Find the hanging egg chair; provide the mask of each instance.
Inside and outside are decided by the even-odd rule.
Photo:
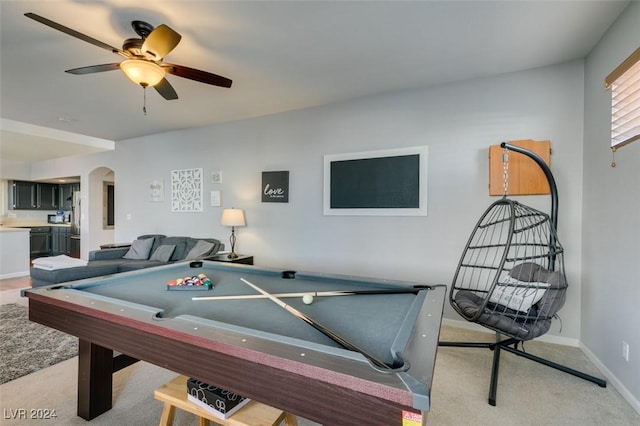
[[[548,215],[518,202],[503,198],[490,206],[476,226],[462,255],[449,295],[451,306],[467,320],[478,323],[504,335],[521,340],[529,340],[548,332],[552,318],[564,304],[567,284],[564,272],[563,249],[558,240]]]
[[[518,347],[523,342],[543,335],[550,329],[552,321],[566,300],[567,281],[564,269],[564,250],[557,236],[557,192],[554,179],[546,163],[533,152],[502,142],[502,148],[519,152],[533,159],[542,169],[549,183],[552,201],[551,216],[536,209],[506,198],[506,190],[503,198],[493,203],[483,214],[473,230],[460,259],[449,293],[449,301],[454,310],[466,320],[480,325],[496,332],[496,343],[456,342],[440,342],[439,346],[488,348],[494,351],[492,374],[489,395],[489,405],[496,405],[497,384],[500,353],[504,350],[565,372],[605,387],[605,381],[528,353]]]

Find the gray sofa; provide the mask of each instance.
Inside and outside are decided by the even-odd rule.
[[[89,259],[86,266],[50,270],[35,268],[30,269],[32,287],[39,287],[71,281],[159,266],[175,262],[201,259],[213,255],[224,248],[224,244],[214,238],[196,238],[176,236],[170,237],[158,234],[139,236],[130,247],[110,248],[93,251],[89,253]]]

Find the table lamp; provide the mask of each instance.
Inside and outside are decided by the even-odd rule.
[[[221,218],[221,224],[224,226],[229,226],[232,228],[231,231],[230,241],[231,245],[231,252],[228,256],[228,258],[233,259],[237,258],[238,256],[235,252],[235,245],[236,241],[235,232],[235,227],[240,226],[246,226],[243,209],[238,209],[232,208],[230,209],[224,209]]]

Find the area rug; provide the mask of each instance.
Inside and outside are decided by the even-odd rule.
[[[78,352],[77,338],[66,334],[59,331],[28,320],[28,307],[16,304],[0,305],[0,352],[2,360],[0,364],[0,384],[10,381],[76,356]]]

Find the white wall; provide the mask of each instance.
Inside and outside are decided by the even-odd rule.
[[[568,301],[561,314],[563,321],[562,337],[579,338],[580,309],[582,157],[583,121],[583,61],[576,61],[566,64],[444,86],[389,94],[338,104],[197,129],[174,132],[118,142],[115,153],[117,241],[128,241],[143,233],[216,237],[227,241],[229,230],[218,225],[222,208],[206,206],[203,213],[172,213],[170,205],[170,171],[175,169],[204,168],[206,201],[211,190],[222,190],[223,207],[245,208],[247,227],[238,229],[238,252],[254,254],[257,265],[449,284],[463,248],[476,221],[494,199],[488,196],[488,146],[507,140],[521,139],[552,140],[552,166],[560,192],[559,236],[566,250],[566,264],[571,286]],[[322,216],[323,155],[416,146],[429,145],[429,217],[364,217]],[[289,204],[261,203],[261,171],[290,170],[290,200]],[[165,202],[149,202],[147,186],[153,179],[165,179]],[[523,201],[548,212],[549,196],[522,197]],[[210,182],[211,171],[223,171],[223,183],[218,185]],[[449,310],[448,317],[460,319]],[[551,332],[558,333],[558,325]]]
[[[585,117],[583,225],[583,280],[581,341],[618,379],[635,400],[635,408],[640,412],[640,316],[640,282],[638,266],[640,259],[640,141],[619,149],[616,155],[617,167],[611,169],[610,132],[610,92],[605,90],[603,84],[604,79],[615,67],[640,46],[640,2],[632,2],[585,61]],[[628,363],[621,356],[623,339],[630,344],[630,358]]]
[[[29,255],[30,236],[28,229],[4,229],[0,228],[0,279],[5,279],[29,275],[30,262]]]
[[[90,172],[88,182],[88,192],[87,197],[82,200],[90,200],[88,213],[81,224],[81,228],[87,227],[89,235],[88,245],[96,249],[102,244],[115,242],[115,230],[112,228],[105,229],[106,218],[105,211],[106,200],[104,196],[105,187],[104,189],[105,182],[114,183],[114,172],[109,168],[103,167],[99,167]]]
[[[4,179],[11,180],[29,180],[30,164],[18,161],[13,161],[4,159],[0,159],[0,177]]]

